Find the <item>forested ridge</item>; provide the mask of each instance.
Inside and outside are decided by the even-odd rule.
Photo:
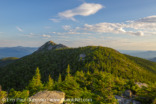
[[[3,90],[7,91],[12,94],[15,90],[20,91],[19,93],[25,93],[23,91],[29,91],[29,95],[27,97],[37,92],[38,91],[47,89],[50,90],[60,90],[66,93],[66,97],[70,98],[75,97],[80,97],[84,98],[87,97],[94,98],[92,103],[98,104],[103,103],[111,103],[116,102],[114,95],[121,95],[124,90],[128,89],[132,90],[134,94],[144,97],[149,99],[143,99],[137,98],[144,103],[152,103],[156,96],[156,63],[139,58],[126,55],[122,54],[115,50],[107,47],[95,46],[86,46],[88,47],[72,48],[68,48],[51,50],[43,52],[36,52],[32,54],[19,59],[16,62],[8,64],[7,66],[0,68],[0,85],[2,86]],[[37,89],[33,90],[34,85],[32,80],[35,73],[40,74],[41,79],[41,83]],[[149,88],[139,88],[134,82],[139,82],[148,84]],[[82,54],[85,57],[81,57]],[[39,68],[36,70],[37,66]]]
[[[3,67],[9,64],[10,63],[11,63],[17,60],[18,59],[20,58],[14,57],[6,57],[8,58],[4,58],[0,59],[0,67]]]

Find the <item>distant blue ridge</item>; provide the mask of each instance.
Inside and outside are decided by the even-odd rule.
[[[0,47],[0,58],[11,57],[18,57],[18,58],[28,55],[32,53],[38,49],[38,47],[26,47],[18,46],[16,47]]]

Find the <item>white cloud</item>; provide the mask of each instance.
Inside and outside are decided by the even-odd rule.
[[[86,32],[80,32],[72,31],[69,31],[65,32],[50,32],[53,34],[60,35],[64,36],[62,35],[82,35],[80,34],[86,35],[90,35],[92,33]]]
[[[77,27],[74,29],[69,31],[82,31],[87,32],[85,31],[89,32],[104,33],[121,34],[125,34],[138,36],[151,35],[156,35],[156,16],[147,16],[149,17],[142,18],[134,21],[130,21],[125,23],[111,23],[107,22],[95,24],[83,24],[85,25],[81,27]]]
[[[56,32],[55,32],[51,32],[49,33],[56,34]]]
[[[145,34],[141,31],[136,31],[138,32],[132,31],[127,31],[124,29],[126,26],[126,24],[114,23],[101,23],[92,25],[85,24],[84,27],[81,28],[81,30],[92,31],[92,32],[105,33],[121,34],[126,34],[139,36],[143,36]]]
[[[67,10],[63,12],[58,13],[59,18],[64,19],[70,19],[74,21],[76,21],[76,19],[74,17],[78,15],[83,16],[88,16],[94,14],[99,11],[99,10],[103,8],[104,7],[100,4],[90,3],[83,3],[83,4],[78,7],[77,7],[73,9]],[[51,18],[53,19],[49,19],[55,22],[59,22],[59,19],[55,19]]]
[[[97,24],[92,25],[86,24],[84,25],[83,29],[89,31],[97,32],[102,33],[111,33],[109,32],[113,33],[117,33],[121,31],[121,27],[123,27],[122,24],[116,23],[99,23]]]
[[[154,16],[150,16],[139,19],[135,21],[130,21],[128,26],[127,24],[127,28],[141,29],[142,29],[150,31],[156,31],[156,27],[155,29],[156,25],[156,15],[152,15]]]
[[[52,36],[50,35],[43,34],[42,37],[46,38],[50,38]]]
[[[46,34],[38,34],[31,33],[27,34],[24,34],[24,36],[31,38],[51,38],[53,36]]]
[[[53,19],[48,19],[54,22],[60,22],[60,19],[56,19],[52,18]]]
[[[21,27],[16,26],[16,29],[21,32],[23,32],[23,29],[19,28]]]
[[[28,34],[23,35],[30,38],[34,37],[39,36],[33,33],[30,33]]]
[[[126,32],[124,33],[126,33],[137,36],[144,36],[144,32],[140,31],[136,32],[130,31]]]
[[[66,25],[62,26],[63,29],[67,31],[70,31],[71,30],[71,26],[69,25]]]
[[[142,18],[136,21],[139,21],[137,22],[150,23],[156,23],[156,15],[152,15],[154,16],[150,16],[143,18]]]
[[[126,22],[120,23],[112,23],[106,22],[94,24],[85,24],[82,26],[77,27],[73,27],[69,25],[65,25],[61,27],[66,31],[64,32],[56,32],[52,34],[55,34],[60,35],[81,34],[98,34],[110,33],[111,34],[120,34],[136,36],[154,35],[156,35],[156,16],[149,16],[144,18],[143,18],[133,21]]]

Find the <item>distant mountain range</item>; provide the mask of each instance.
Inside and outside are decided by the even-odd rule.
[[[142,58],[150,60],[154,61],[153,60],[154,57],[155,59],[156,55],[156,51],[140,51],[126,50],[119,50],[120,53],[121,51],[121,53],[133,56]]]
[[[17,47],[0,47],[0,58],[11,57],[18,57],[18,58],[28,55],[32,53],[38,49],[37,47],[25,47],[19,46]]]
[[[156,57],[151,59],[149,60],[155,62],[156,62]]]
[[[60,44],[56,44],[51,42],[53,41],[49,41],[39,48],[37,47],[24,47],[20,46],[14,47],[0,47],[0,59],[2,58],[11,57],[15,57],[20,58],[24,56],[28,55],[34,52],[39,52],[40,50],[40,52],[44,50],[48,50],[52,48],[55,49],[56,47],[56,49],[60,47],[67,48],[67,46]],[[124,54],[130,55],[133,56],[142,58],[147,59],[151,61],[152,61],[156,62],[156,51],[139,51],[135,50],[137,51],[133,50],[117,50],[120,52]],[[46,47],[49,45],[47,44],[52,44],[53,46]],[[43,49],[43,47],[45,48],[47,49]]]

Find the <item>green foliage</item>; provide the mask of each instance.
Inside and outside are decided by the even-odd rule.
[[[156,64],[146,60],[145,62],[143,59],[139,59],[135,57],[131,57],[126,55],[121,54],[118,52],[112,49],[105,47],[87,46],[89,47],[72,48],[60,49],[43,52],[35,53],[28,56],[22,58],[18,60],[14,63],[8,65],[0,70],[0,79],[1,77],[0,83],[6,90],[11,88],[15,88],[17,90],[21,90],[26,86],[29,84],[28,80],[31,80],[33,76],[34,70],[31,70],[36,68],[36,66],[40,67],[40,69],[42,77],[42,82],[47,82],[47,78],[46,78],[49,74],[54,78],[52,79],[57,80],[60,73],[62,75],[62,79],[64,79],[66,75],[66,70],[65,70],[68,64],[69,64],[72,69],[71,71],[71,75],[73,75],[78,71],[82,70],[85,72],[89,71],[92,72],[96,69],[100,71],[104,71],[110,73],[115,76],[117,77],[121,77],[125,79],[133,79],[138,82],[144,82],[146,83],[155,82],[156,76]],[[85,60],[80,60],[80,54],[84,53],[87,56],[83,59]],[[144,63],[149,63],[145,65]]]
[[[2,61],[15,60],[20,59],[16,57],[8,57],[0,59]]]
[[[4,104],[6,101],[5,100],[7,97],[7,92],[6,91],[2,91],[1,86],[0,87],[0,104]]]
[[[156,104],[156,98],[155,98],[152,103],[152,104]]]
[[[72,77],[70,73],[70,68],[69,63],[66,70],[67,74],[65,78],[66,81],[70,80],[71,78],[72,80]]]
[[[22,103],[27,104],[28,104],[29,90],[17,91],[16,91],[13,89],[12,89],[9,91],[8,98],[9,99],[7,103],[15,103],[16,101],[16,104],[24,104]]]
[[[87,102],[85,103],[100,104],[112,104],[116,102],[114,95],[121,95],[125,90],[129,89],[135,94],[139,97],[138,99],[143,102],[150,103],[154,102],[156,89],[155,86],[156,80],[156,63],[151,62],[146,60],[130,56],[121,54],[115,50],[105,47],[99,47],[87,46],[89,47],[72,48],[60,49],[49,51],[33,53],[33,54],[22,58],[11,64],[5,67],[0,69],[0,84],[7,90],[11,88],[15,88],[9,91],[9,97],[17,98],[22,96],[27,97],[26,93],[23,89],[25,88],[30,91],[30,96],[36,93],[41,90],[45,89],[50,90],[57,90],[62,91],[66,93],[66,98],[92,98],[93,102]],[[150,86],[147,88],[140,88],[136,86],[135,82],[143,82],[148,84]],[[83,60],[79,57],[83,52],[86,56]],[[40,66],[40,70],[37,68],[35,73],[35,70],[36,66]],[[141,97],[146,98],[142,101],[140,98]],[[50,74],[52,77],[47,78]],[[80,102],[75,102],[78,103],[84,103]],[[30,82],[27,81],[30,80]]]
[[[9,64],[14,62],[18,59],[20,58],[12,57],[6,57],[8,58],[4,58],[0,59],[0,67],[3,67]]]
[[[85,86],[83,90],[82,88],[81,98],[86,98],[91,99],[94,95],[95,94],[90,91],[92,90],[88,90]]]
[[[86,73],[82,71],[77,71],[75,77],[78,83],[80,83],[81,89],[82,87],[82,92],[81,97],[92,98],[93,100],[92,104],[93,103],[97,104],[104,103],[115,103],[116,101],[114,95],[115,91],[113,90],[115,89],[117,90],[116,94],[117,93],[122,90],[118,90],[117,88],[118,87],[117,84],[120,83],[124,83],[126,82],[122,80],[118,80],[118,83],[115,80],[115,78],[110,74],[106,72],[96,70],[92,73],[91,74],[88,70]],[[121,85],[120,88],[121,87],[122,87]],[[87,90],[88,89],[90,90]]]
[[[53,90],[54,86],[54,82],[50,75],[49,76],[49,80],[48,81],[45,85],[45,89],[48,90]]]
[[[126,84],[126,80],[121,79],[123,78],[117,77],[115,78],[114,79],[114,83],[115,83],[113,88],[114,92],[114,94],[118,95],[122,95],[123,91],[124,92],[127,82]]]
[[[150,85],[147,87],[143,87],[137,91],[137,95],[141,97],[139,98],[137,99],[139,100],[146,104],[148,103],[152,103],[153,104],[152,102],[155,102],[156,94],[156,83],[152,84],[148,84]],[[142,98],[144,99],[141,99]]]
[[[150,70],[151,72],[156,73],[156,62],[154,62],[144,59],[136,57],[134,57],[126,55],[126,57],[130,59],[136,63],[141,66],[146,70]]]
[[[114,103],[115,101],[114,95],[113,94],[113,90],[112,90],[114,86],[114,80],[113,76],[112,76],[109,74],[101,71],[99,73],[98,71],[94,72],[91,76],[91,80],[89,81],[91,81],[90,85],[87,86],[92,88],[89,88],[93,91],[92,92],[96,94],[95,99],[97,101],[105,103]]]
[[[79,85],[74,78],[74,76],[73,78],[70,74],[70,67],[68,64],[67,71],[67,76],[66,76],[64,81],[58,86],[58,89],[66,93],[66,97],[69,98],[79,98],[81,93],[81,91]]]
[[[67,75],[70,75],[70,65],[68,63],[67,71]]]
[[[59,85],[58,89],[66,93],[66,97],[69,98],[76,98],[80,97],[80,91],[81,93],[80,89],[79,84],[75,81],[73,77],[72,77],[69,79],[64,81]]]
[[[30,81],[28,86],[27,87],[28,90],[30,90],[30,94],[32,95],[37,92],[43,89],[43,85],[41,81],[41,77],[39,67],[38,69],[37,67],[36,72],[31,81]]]
[[[75,78],[77,81],[81,86],[82,87],[86,87],[84,86],[88,85],[85,74],[83,71],[77,71],[75,75]]]
[[[142,102],[147,103],[152,103],[152,101],[155,102],[156,90],[155,84],[150,84],[150,86],[148,88],[144,87],[141,89],[140,89],[135,85],[134,80],[130,80],[124,79],[120,77],[117,77],[107,72],[101,71],[100,71],[97,69],[94,70],[94,72],[86,71],[88,72],[81,71],[77,71],[73,77],[70,73],[70,66],[68,65],[66,72],[65,80],[62,81],[61,76],[61,74],[59,74],[59,76],[58,80],[54,85],[54,83],[53,79],[52,79],[49,74],[49,79],[45,85],[42,84],[40,78],[41,80],[40,72],[38,68],[37,67],[36,72],[29,84],[29,86],[27,87],[31,92],[30,91],[31,94],[30,95],[32,95],[43,89],[42,87],[45,86],[44,89],[49,90],[57,90],[65,92],[67,100],[69,98],[76,98],[89,99],[93,99],[89,102],[75,101],[75,103],[80,104],[115,104],[118,102],[117,101],[114,96],[115,95],[121,95],[125,89],[129,89],[136,93],[139,97],[138,99],[139,100]],[[16,104],[28,103],[27,100],[19,100],[22,99],[27,99],[29,95],[29,92],[28,90],[18,91],[13,90],[15,89],[10,89],[8,97],[11,98],[16,99],[14,102],[18,103]],[[141,98],[144,97],[147,99],[139,99],[141,97]],[[67,101],[67,103],[72,103],[69,101]]]
[[[61,83],[62,81],[61,73],[60,75],[59,73],[58,83]]]

